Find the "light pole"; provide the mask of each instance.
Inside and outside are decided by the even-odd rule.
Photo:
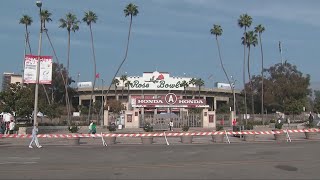
[[[102,101],[101,108],[101,114],[102,116],[101,121],[102,121],[100,125],[103,126],[104,126],[104,88],[103,90],[104,81],[105,80],[101,79],[102,85],[102,96],[101,103]]]
[[[39,7],[40,25],[39,45],[38,50],[38,60],[36,68],[36,82],[35,93],[34,108],[34,112],[33,116],[34,122],[34,127],[37,123],[37,119],[38,105],[38,94],[39,84],[40,66],[40,58],[41,52],[42,34],[43,29],[42,24],[41,12],[42,2],[40,1],[36,1],[37,8],[38,7]]]
[[[232,84],[231,85],[233,96],[233,102],[234,116],[235,121],[236,119],[236,103],[235,90],[234,91],[235,87],[235,84],[236,80],[234,80],[233,76],[231,76]]]

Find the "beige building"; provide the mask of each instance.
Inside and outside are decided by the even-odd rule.
[[[11,73],[4,72],[3,74],[2,83],[2,90],[4,90],[8,88],[10,84],[21,84],[22,82],[22,75]]]
[[[231,98],[233,98],[233,93],[231,89],[223,88],[212,88],[200,87],[200,88],[193,84],[189,84],[186,88],[182,87],[183,81],[189,83],[192,78],[182,77],[171,77],[169,73],[165,72],[144,72],[142,76],[127,76],[127,81],[122,81],[118,76],[119,83],[117,86],[113,85],[111,86],[109,92],[107,87],[96,86],[94,91],[93,102],[104,100],[104,104],[107,105],[107,101],[113,99],[118,100],[124,104],[126,108],[125,115],[125,127],[141,127],[142,121],[149,117],[154,118],[163,114],[172,114],[181,118],[183,115],[188,114],[189,109],[201,108],[202,112],[201,119],[202,122],[193,124],[194,127],[213,127],[214,125],[208,122],[215,123],[215,110],[224,103],[228,103]],[[78,85],[79,105],[88,106],[92,88],[92,83],[88,82],[80,82]],[[240,90],[235,90],[235,93],[240,93]]]

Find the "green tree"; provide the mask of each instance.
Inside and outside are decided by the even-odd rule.
[[[113,99],[112,99],[107,102],[107,106],[109,106],[111,112],[116,113],[118,113],[126,108],[124,106],[120,101]]]
[[[127,80],[127,75],[122,75],[120,78],[120,79],[122,82],[122,94],[121,98],[123,101],[123,97],[124,91],[125,83]]]
[[[264,58],[263,54],[262,39],[261,37],[263,32],[265,31],[265,27],[263,25],[259,24],[259,25],[255,27],[255,32],[258,33],[260,46],[261,58],[261,78],[262,76],[261,85],[261,112],[263,125],[265,124],[264,119]]]
[[[68,49],[67,58],[67,77],[69,76],[69,72],[70,58],[70,35],[71,31],[75,32],[79,30],[79,25],[80,21],[78,21],[76,15],[72,14],[73,13],[69,13],[67,14],[65,19],[62,18],[59,20],[60,24],[59,28],[66,28],[68,33],[68,42],[67,51]],[[67,110],[68,112],[68,125],[70,125],[70,120],[71,112],[69,99],[69,95],[66,91]]]
[[[132,87],[132,84],[130,80],[127,80],[125,84],[125,88],[126,86],[128,91],[127,96],[128,98],[127,99],[129,103],[130,88],[131,85]]]
[[[199,92],[198,90],[199,93],[199,100],[200,98],[201,87],[205,85],[204,81],[200,78],[198,79],[197,79],[195,83],[197,85],[195,86],[199,86],[198,87]]]
[[[314,97],[313,106],[313,110],[314,112],[319,114],[320,112],[320,90],[315,90],[314,93],[315,99]]]
[[[48,22],[52,21],[51,17],[52,13],[51,13],[47,10],[41,10],[40,14],[41,18],[41,22],[43,25],[44,30],[46,30],[46,25],[45,27],[46,22]]]
[[[55,118],[60,117],[61,113],[62,115],[61,107],[60,105],[56,103],[52,103],[52,104],[44,106],[43,105],[41,109],[40,107],[40,111],[41,111],[51,120],[53,120]]]
[[[257,34],[252,31],[248,31],[242,39],[242,44],[246,44],[246,45],[248,49],[248,55],[247,66],[249,81],[251,93],[251,110],[253,118],[254,121],[254,95],[253,88],[251,80],[250,65],[250,58],[251,46],[255,47],[256,46],[258,42],[257,38]]]
[[[115,87],[115,95],[117,98],[117,87],[118,87],[120,83],[119,79],[115,79],[112,81],[112,85],[113,83]]]
[[[279,63],[272,66],[265,70],[264,88],[265,88],[264,94],[265,100],[264,98],[265,107],[268,112],[273,112],[278,111],[286,113],[295,113],[300,112],[294,109],[301,106],[299,105],[302,104],[304,108],[306,105],[307,99],[311,92],[309,88],[310,84],[310,75],[304,75],[298,70],[296,66],[289,63],[283,64]],[[260,103],[259,101],[261,96],[261,75],[257,76],[253,76],[252,79],[253,84],[254,92],[257,92],[255,100]],[[246,84],[248,89],[249,84]],[[302,111],[302,108],[299,110]]]
[[[196,78],[191,78],[189,82],[189,85],[194,85],[192,86],[196,85]],[[194,91],[192,91],[192,97],[194,95]]]
[[[218,50],[219,57],[221,66],[224,73],[226,77],[229,84],[231,85],[231,82],[227,73],[223,64],[222,58],[221,55],[220,46],[218,38],[218,36],[221,36],[223,32],[223,31],[220,25],[218,25],[214,24],[212,29],[210,30],[211,34],[215,36]]]
[[[32,115],[33,109],[33,104],[34,94],[31,87],[29,86],[23,86],[19,84],[10,84],[9,88],[4,91],[0,92],[0,100],[2,105],[1,107],[1,111],[3,112],[7,112],[13,114],[13,112],[15,112],[17,117],[29,117]]]
[[[71,13],[67,13],[65,19],[62,18],[59,20],[60,24],[59,28],[66,28],[68,33],[68,45],[67,50],[68,48],[67,63],[67,71],[69,74],[70,57],[70,39],[71,31],[75,32],[79,30],[79,25],[77,25],[81,22],[78,20],[77,19],[76,15],[75,15]]]
[[[186,98],[186,88],[190,87],[189,86],[189,83],[187,81],[183,80],[180,85],[180,87],[183,87],[184,89],[184,94]]]
[[[26,55],[26,48],[27,44],[29,48],[29,53],[32,54],[31,47],[29,39],[28,25],[29,26],[31,25],[33,21],[31,17],[27,15],[22,15],[24,16],[20,19],[19,23],[25,25],[25,48],[24,52]]]
[[[234,93],[234,86],[231,82],[227,73],[224,67],[221,55],[220,47],[219,43],[218,36],[221,36],[223,32],[223,31],[220,25],[218,25],[214,24],[212,29],[210,30],[211,34],[215,35],[216,41],[217,44],[219,57],[221,66],[226,77],[228,82],[231,87],[232,93]],[[236,111],[235,107],[234,106],[234,111]],[[235,101],[235,100],[236,99],[232,100]]]
[[[90,97],[89,112],[87,121],[89,122],[91,110],[92,99],[95,85],[96,81],[96,74],[97,76],[96,67],[96,62],[94,46],[93,38],[92,27],[92,23],[96,23],[97,19],[98,19],[97,15],[93,12],[91,11],[87,11],[89,12],[85,12],[84,18],[82,19],[89,27],[90,31],[91,43],[93,59],[94,68],[93,83],[91,95]]]
[[[113,77],[110,85],[107,91],[106,96],[107,96],[109,92],[113,81],[116,77],[119,71],[126,60],[127,58],[128,51],[130,39],[131,32],[131,28],[133,19],[133,17],[138,15],[139,11],[138,10],[138,6],[135,5],[131,3],[129,4],[128,4],[124,10],[125,17],[130,16],[130,20],[129,31],[127,41],[126,49],[124,58],[120,64],[116,72]]]
[[[244,32],[243,37],[245,37],[247,28],[249,28],[251,26],[252,22],[252,17],[247,14],[241,14],[238,20],[238,24],[240,28],[244,28]],[[246,67],[245,66],[246,62],[246,40],[244,40],[245,43],[243,44],[244,46],[244,53],[243,70],[243,84],[245,87],[246,82],[245,75],[245,71]],[[247,114],[247,95],[246,90],[244,87],[244,93],[245,99],[244,97],[245,110],[245,114]],[[247,117],[246,119],[246,125],[247,123]]]

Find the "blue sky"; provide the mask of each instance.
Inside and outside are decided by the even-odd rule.
[[[320,78],[318,74],[319,60],[320,56],[318,43],[320,39],[320,10],[320,1],[316,0],[270,0],[266,1],[258,0],[254,1],[242,0],[138,0],[132,1],[118,0],[43,0],[43,9],[48,9],[52,14],[53,22],[46,24],[60,61],[66,65],[67,49],[67,30],[59,28],[58,20],[63,17],[69,12],[76,14],[79,20],[83,19],[84,11],[93,10],[98,16],[98,21],[93,26],[97,64],[97,70],[103,79],[110,82],[118,64],[123,60],[129,24],[129,17],[124,17],[123,10],[127,4],[131,2],[137,5],[140,13],[133,20],[131,41],[127,60],[120,72],[120,76],[126,72],[130,75],[141,76],[142,72],[155,70],[168,72],[175,76],[185,76],[205,79],[206,87],[212,87],[214,82],[227,82],[220,65],[215,39],[210,33],[213,24],[220,24],[223,29],[223,34],[220,40],[223,60],[228,73],[236,77],[238,89],[242,87],[242,75],[243,47],[240,42],[243,30],[238,27],[237,20],[241,14],[248,13],[253,19],[252,29],[259,24],[263,24],[267,30],[262,34],[265,59],[265,68],[281,61],[277,42],[282,41],[283,58],[297,66],[301,72],[310,74],[313,87],[319,87]],[[39,26],[38,8],[33,0],[11,0],[2,2],[0,14],[1,23],[0,34],[0,47],[2,55],[0,69],[0,73],[7,72],[21,72],[22,67],[24,44],[24,26],[18,23],[23,14],[27,14],[33,18],[34,22],[30,27],[32,52],[36,53],[38,48]],[[70,73],[75,79],[78,72],[80,73],[80,81],[92,81],[93,75],[89,29],[85,23],[80,23],[80,30],[71,36],[71,52]],[[252,74],[258,74],[261,70],[260,47],[252,48]],[[42,55],[53,55],[46,38],[44,35]]]

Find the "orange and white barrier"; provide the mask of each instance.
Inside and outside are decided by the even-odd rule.
[[[287,133],[294,133],[315,132],[320,132],[320,129],[305,129],[301,130],[288,130],[266,131],[243,131],[239,132],[227,131],[202,132],[175,132],[163,133],[165,132],[159,133],[141,133],[119,134],[113,134],[109,133],[105,134],[55,134],[40,134],[36,136],[39,138],[67,138],[78,137],[82,138],[99,137],[144,137],[168,137],[189,136],[200,136],[221,135],[248,135],[246,134],[265,135],[278,134]],[[32,135],[28,134],[28,135],[6,134],[0,134],[0,138],[31,138]]]

